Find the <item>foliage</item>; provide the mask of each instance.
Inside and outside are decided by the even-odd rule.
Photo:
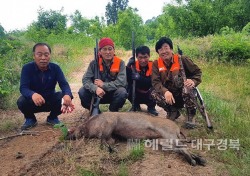
[[[57,34],[64,33],[66,30],[67,16],[62,14],[63,10],[63,7],[60,11],[56,11],[52,10],[46,11],[42,8],[40,8],[38,12],[38,20],[37,22],[33,22],[28,28],[26,35],[26,37],[27,37],[35,42],[38,42],[45,38],[50,34],[55,33],[53,34]]]
[[[146,37],[147,35],[147,41],[151,41],[155,39],[156,37],[155,38],[156,34],[156,30],[158,27],[157,19],[155,17],[146,21],[144,26]]]
[[[60,124],[56,124],[55,123],[54,128],[60,129],[60,130],[62,134],[60,138],[61,140],[62,138],[62,140],[66,138],[68,134],[68,130],[67,126],[63,123],[58,123]]]
[[[5,31],[1,24],[0,25],[0,39],[4,37],[5,37]]]
[[[59,34],[60,33],[66,30],[67,15],[62,15],[63,9],[63,7],[60,11],[56,11],[52,10],[46,11],[41,8],[40,8],[38,12],[38,21],[34,24],[36,25],[38,29],[46,29],[51,33]]]
[[[228,27],[229,26],[224,26],[226,27],[222,27],[219,32],[219,34],[224,35],[232,34],[235,33],[233,29]]]
[[[237,1],[239,0],[213,0],[215,1],[207,0],[190,0],[183,3],[179,0],[177,0],[177,5],[173,4],[169,4],[165,5],[163,14],[160,16],[164,16],[165,20],[165,29],[174,29],[178,35],[185,36],[206,36],[206,35],[218,33],[222,27],[227,26],[235,31],[239,31],[249,22],[250,16],[250,2],[247,0]]]
[[[71,27],[73,28],[73,32],[80,33],[80,32],[85,33],[86,33],[88,28],[89,28],[90,24],[89,25],[89,20],[83,17],[82,16],[80,12],[81,11],[76,10],[73,15],[70,16],[70,18],[72,22]]]
[[[107,25],[114,24],[116,24],[118,20],[119,16],[118,18],[118,13],[119,11],[123,11],[127,8],[128,2],[128,0],[111,0],[112,2],[107,4],[106,9],[105,15],[107,20]]]
[[[14,38],[8,39],[8,36],[6,36],[6,39],[0,40],[0,108],[1,108],[5,105],[2,103],[5,96],[12,93],[13,95],[12,91],[16,88],[19,78],[20,67],[18,66],[24,63],[25,59],[22,58],[26,56],[26,53],[27,55],[25,48],[26,44],[19,40]]]
[[[248,59],[250,59],[250,42],[249,44],[250,37],[239,33],[235,33],[237,34],[218,36],[216,36],[212,42],[211,48],[207,53],[207,57],[208,59],[212,59],[216,58],[220,61],[224,62],[228,62],[231,61],[235,63],[239,63]]]
[[[137,45],[141,45],[145,43],[146,41],[146,39],[144,35],[143,24],[142,18],[137,14],[136,15],[136,10],[131,8],[129,8],[124,11],[119,13],[118,18],[119,16],[119,20],[118,22],[114,28],[111,26],[111,28],[115,29],[116,32],[115,35],[113,34],[109,34],[114,36],[115,37],[113,37],[117,44],[125,48],[126,50],[131,49],[132,43],[132,31],[136,32],[135,33],[135,44]]]
[[[104,25],[104,21],[103,17],[100,21],[100,18],[96,16],[94,19],[91,19],[89,20],[83,17],[79,11],[75,11],[75,13],[74,14],[70,16],[72,23],[71,29],[69,29],[73,31],[72,32],[78,33],[82,33],[86,35],[87,36],[91,36],[94,38],[99,38],[102,36],[102,32]]]
[[[103,32],[102,30],[104,25],[104,19],[102,19],[102,22],[99,17],[96,16],[95,19],[91,19],[89,22],[90,25],[88,29],[87,30],[87,35],[90,36],[94,38],[100,38],[102,36]]]

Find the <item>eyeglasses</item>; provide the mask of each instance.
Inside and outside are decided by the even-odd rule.
[[[167,46],[163,47],[157,50],[161,52],[164,51],[168,50],[170,47]]]

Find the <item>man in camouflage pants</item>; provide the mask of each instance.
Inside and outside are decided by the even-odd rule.
[[[187,116],[186,128],[195,128],[195,124],[194,117],[196,113],[196,108],[194,104],[189,97],[183,94],[183,87],[191,90],[192,88],[197,86],[201,81],[201,77],[202,73],[199,67],[195,64],[189,58],[185,56],[181,56],[173,53],[173,44],[170,38],[162,37],[156,42],[155,49],[159,56],[159,58],[153,62],[152,73],[152,84],[155,90],[151,93],[158,105],[162,107],[167,113],[167,118],[173,120],[177,119],[180,115],[179,110],[185,106],[187,109]],[[179,58],[181,59],[185,72],[187,78],[184,82],[181,72],[181,67]]]

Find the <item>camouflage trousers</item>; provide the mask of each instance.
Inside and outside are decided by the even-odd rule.
[[[175,102],[175,104],[171,105],[166,103],[165,98],[166,97],[164,97],[154,90],[153,90],[151,94],[152,97],[155,101],[158,106],[163,108],[167,113],[167,118],[173,120],[177,119],[180,115],[179,109],[183,108],[184,107],[186,108],[188,117],[187,116],[187,121],[189,121],[191,122],[196,113],[196,107],[194,103],[190,97],[189,94],[184,94],[181,92],[178,94],[174,94]]]

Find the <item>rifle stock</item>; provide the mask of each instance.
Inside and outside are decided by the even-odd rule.
[[[213,128],[211,121],[208,116],[206,111],[204,101],[202,97],[200,92],[197,87],[194,87],[194,88],[190,90],[184,86],[183,91],[184,94],[189,95],[189,96],[199,111],[202,116],[205,120],[208,128],[211,129]],[[181,58],[179,56],[180,69],[184,81],[186,81],[186,77],[184,68],[182,62]],[[182,55],[182,51],[177,44],[178,54],[181,55]],[[199,103],[198,104],[197,97],[199,101]]]
[[[132,71],[132,73],[135,73],[136,72],[135,65],[135,47],[134,36],[134,32],[132,32],[132,56],[134,60],[133,64],[134,63],[131,67]],[[135,111],[136,111],[135,102],[135,95],[136,97],[135,92],[136,84],[136,80],[133,80],[132,87],[132,110]]]
[[[100,114],[100,110],[99,107],[100,99],[102,98],[98,97],[95,93],[93,93],[92,98],[90,110],[90,116],[92,116]],[[96,38],[96,48],[95,46],[94,51],[95,63],[96,61],[95,66],[94,79],[99,79],[99,63],[98,48],[98,41]]]

